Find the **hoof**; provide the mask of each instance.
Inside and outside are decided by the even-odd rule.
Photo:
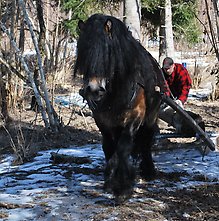
[[[115,196],[115,204],[116,206],[120,205],[124,203],[131,198],[132,194],[131,192],[128,193]]]
[[[113,192],[109,182],[105,182],[103,188],[104,192],[109,193],[111,193],[112,195]]]
[[[156,170],[154,169],[152,170],[146,170],[148,171],[142,170],[141,169],[140,174],[142,178],[148,181],[153,180],[156,176]]]
[[[148,180],[153,180],[155,178],[156,174],[156,170],[154,165],[152,161],[152,163],[147,163],[147,164],[143,161],[142,161],[139,168],[140,170],[140,175],[143,179]]]

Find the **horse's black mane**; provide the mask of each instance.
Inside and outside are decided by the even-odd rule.
[[[157,74],[151,73],[152,65],[157,66],[152,62],[156,63],[152,57],[137,40],[135,40],[130,32],[122,21],[113,17],[100,14],[95,14],[88,19],[85,23],[85,27],[81,32],[78,42],[78,52],[77,63],[75,68],[75,72],[78,71],[86,77],[93,75],[102,77],[111,78],[115,77],[124,81],[124,79],[131,78],[143,85],[148,81],[155,80]],[[112,27],[110,35],[105,31],[104,26],[108,19],[112,22]]]

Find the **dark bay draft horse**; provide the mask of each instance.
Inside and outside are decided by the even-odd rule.
[[[158,89],[164,84],[160,80],[159,76],[161,71],[156,61],[132,35],[123,22],[114,17],[98,14],[94,14],[85,22],[79,21],[78,25],[80,30],[80,34],[77,45],[77,58],[74,71],[83,75],[83,86],[80,93],[87,101],[97,125],[102,135],[102,146],[106,159],[105,178],[105,189],[112,191],[118,201],[123,201],[132,194],[136,171],[133,161],[133,156],[137,156],[140,158],[139,169],[141,175],[145,178],[152,178],[155,174],[155,169],[152,158],[151,149],[156,122],[161,101],[161,97]]]

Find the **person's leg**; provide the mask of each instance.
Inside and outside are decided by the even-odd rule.
[[[182,123],[182,119],[178,113],[169,106],[168,106],[164,108],[162,108],[160,109],[159,114],[159,118],[167,123],[169,124],[167,125],[173,126],[176,130],[177,133],[181,133]]]
[[[176,130],[176,134],[177,133],[181,134],[182,133],[183,121],[182,116],[179,116],[181,115],[175,112],[173,116],[173,126]]]
[[[183,134],[189,136],[195,136],[196,133],[193,128],[192,128],[188,125],[187,120],[183,118],[180,114],[173,110],[171,107],[167,106],[168,107],[162,108],[160,109],[159,114],[159,118],[175,128],[177,133]],[[202,129],[204,132],[205,130],[205,125],[203,120],[200,115],[194,113],[190,111],[186,111],[194,120]]]
[[[167,123],[169,123],[167,124],[173,126],[173,117],[175,113],[175,112],[170,106],[166,106],[166,107],[163,108],[163,107],[160,108],[159,113],[159,118]]]

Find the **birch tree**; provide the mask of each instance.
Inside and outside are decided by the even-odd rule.
[[[10,120],[7,101],[7,94],[6,83],[3,79],[3,76],[7,73],[5,67],[3,66],[1,60],[0,63],[0,118],[2,119],[7,123],[8,120]],[[2,19],[2,13],[4,5],[6,5],[5,1],[0,1],[0,22]],[[2,33],[0,29],[0,43],[2,40]],[[0,53],[0,57],[3,57],[3,54],[1,50]]]
[[[159,57],[159,61],[161,64],[163,60],[166,56],[174,58],[173,59],[174,61],[175,56],[174,43],[173,38],[172,19],[172,15],[171,0],[165,0],[165,3],[161,10],[161,17],[160,36],[160,40]]]
[[[133,37],[136,39],[141,40],[140,22],[141,20],[141,11],[140,0],[124,0],[124,21],[126,25],[132,33]]]
[[[34,46],[36,51],[38,64],[40,76],[41,78],[41,86],[43,93],[43,97],[45,101],[46,107],[46,111],[48,115],[49,123],[49,127],[47,123],[46,126],[57,132],[58,130],[59,122],[57,118],[55,117],[57,116],[50,102],[49,95],[47,89],[45,77],[45,74],[43,68],[42,61],[38,45],[36,37],[34,33],[32,24],[29,18],[26,10],[24,1],[23,0],[19,0],[19,5],[21,6],[23,13],[23,15],[28,26],[33,42]],[[42,112],[42,115],[44,112],[44,108],[41,103],[39,98],[38,97],[37,101],[40,106],[40,108]],[[43,31],[43,32],[45,36],[45,31]],[[29,74],[30,77],[33,75]],[[44,27],[44,22],[43,25]]]
[[[172,15],[171,0],[165,0],[165,32],[166,48],[166,54],[168,57],[172,57],[174,60],[175,55],[174,46],[173,36],[172,23]]]
[[[211,41],[212,46],[216,55],[218,62],[219,60],[219,7],[218,9],[219,5],[218,0],[214,0],[212,1],[213,7],[213,15],[210,10],[211,6],[211,2],[210,4],[207,0],[205,0],[205,5],[206,9],[207,17],[208,22]]]

